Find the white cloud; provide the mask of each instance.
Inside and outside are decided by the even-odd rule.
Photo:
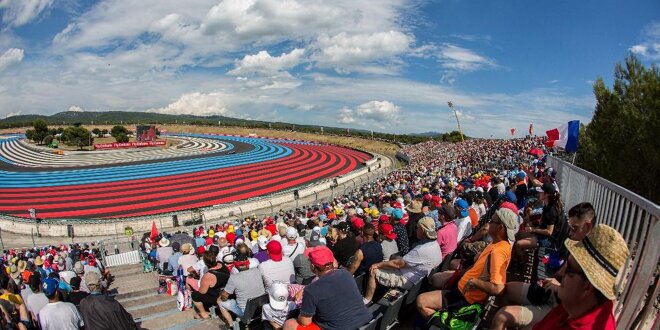
[[[629,48],[630,51],[644,59],[652,61],[656,61],[660,60],[660,22],[654,22],[643,29],[642,33],[642,42],[638,44],[634,45]]]
[[[14,112],[10,112],[4,115],[3,118],[8,118],[13,116],[17,116],[22,114],[22,111],[16,111]]]
[[[235,115],[230,112],[227,107],[227,99],[230,97],[220,92],[208,93],[203,93],[195,92],[181,95],[179,99],[162,108],[147,110],[150,112],[156,112],[170,114],[180,114],[205,115]]]
[[[39,16],[40,13],[52,5],[53,0],[0,0],[0,10],[4,10],[2,21],[9,26],[16,27],[26,24]]]
[[[67,111],[72,112],[83,112],[83,109],[81,107],[77,106],[73,105],[75,106],[70,106]]]
[[[263,50],[254,55],[246,55],[243,59],[236,61],[234,69],[228,72],[232,75],[248,75],[252,74],[259,75],[273,75],[280,71],[292,68],[299,64],[304,53],[304,49],[297,48],[288,53],[284,53],[279,56],[273,57],[267,51]]]
[[[336,122],[344,124],[353,124],[355,123],[361,126],[373,125],[382,128],[386,127],[383,123],[390,123],[398,121],[401,110],[400,107],[389,101],[370,101],[359,105],[359,106],[353,109],[346,107],[341,108],[337,113],[338,118]]]
[[[413,38],[399,31],[390,31],[365,34],[349,35],[343,32],[337,35],[331,36],[320,36],[315,46],[320,50],[313,57],[320,67],[329,68],[327,67],[335,68],[339,71],[349,72],[359,70],[358,65],[363,63],[381,59],[388,59],[404,53],[408,51]]]
[[[473,71],[483,69],[493,68],[497,66],[496,61],[480,55],[468,49],[452,44],[444,44],[439,51],[438,57],[442,67],[449,70],[466,71]]]
[[[10,67],[21,62],[24,56],[24,49],[10,48],[4,53],[0,57],[0,72],[1,72]]]

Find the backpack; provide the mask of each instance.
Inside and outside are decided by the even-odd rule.
[[[438,311],[431,315],[426,325],[426,329],[457,330],[470,330],[479,322],[484,309],[479,303],[474,303],[452,311],[445,309]]]

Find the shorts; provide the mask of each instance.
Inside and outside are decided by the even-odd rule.
[[[548,236],[540,235],[536,235],[538,248],[539,247],[541,247],[546,248],[551,247],[553,243],[552,242],[549,238]]]
[[[243,317],[244,313],[244,311],[238,305],[236,300],[234,299],[229,299],[225,301],[221,301],[221,306],[222,308],[232,312],[238,316],[239,317]]]
[[[407,290],[411,289],[414,285],[414,283],[410,281],[404,276],[400,270],[396,269],[377,269],[375,273],[375,277],[378,283],[384,286],[392,288],[399,288]]]
[[[464,297],[463,294],[456,290],[450,290],[444,294],[442,300],[443,298],[442,304],[443,308],[447,308],[450,306],[463,306],[470,305]]]

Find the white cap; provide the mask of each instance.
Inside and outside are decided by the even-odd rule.
[[[287,284],[279,281],[275,281],[270,287],[268,291],[269,297],[269,304],[272,309],[276,310],[281,311],[286,309],[288,304],[287,299],[289,294],[288,291]]]
[[[295,239],[298,237],[298,233],[296,229],[297,228],[292,227],[288,227],[286,231],[286,237],[289,239]]]
[[[259,236],[258,239],[258,244],[260,249],[264,250],[268,249],[267,248],[268,239],[264,236]]]

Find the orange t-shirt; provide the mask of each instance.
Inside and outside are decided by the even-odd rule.
[[[496,284],[506,284],[506,271],[511,258],[511,246],[508,241],[504,240],[497,243],[488,245],[483,251],[471,269],[468,270],[459,281],[458,288],[466,300],[471,304],[476,302],[481,303],[486,301],[488,295],[483,291],[473,288],[467,292],[463,291],[468,280],[472,278],[478,279]]]
[[[479,222],[479,218],[477,213],[475,209],[471,207],[468,210],[468,212],[471,222],[472,229],[474,229],[478,226]]]

